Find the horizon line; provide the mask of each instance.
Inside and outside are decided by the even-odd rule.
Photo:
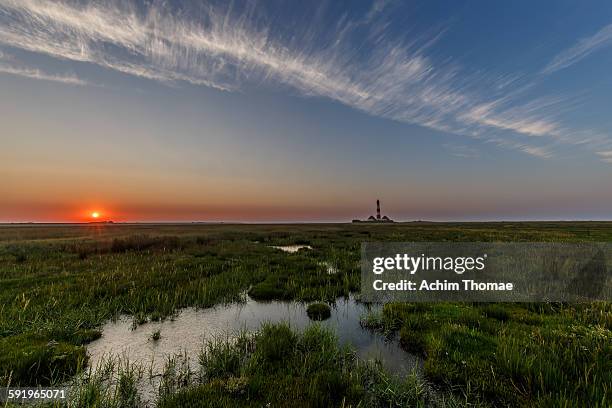
[[[178,221],[167,220],[145,221],[100,221],[96,222],[60,221],[0,221],[0,226],[5,226],[12,225],[16,226],[23,225],[51,225],[100,226],[127,225],[161,225],[165,224],[170,225],[273,225],[306,224],[346,224],[369,225],[384,225],[422,223],[518,223],[536,222],[534,223],[553,222],[567,223],[570,222],[612,222],[612,219],[518,219],[514,220],[510,219],[485,219],[483,220],[415,220],[395,221],[391,223],[381,223],[362,221],[363,222],[343,221],[318,221],[314,220],[308,221],[292,221],[288,220],[278,221]]]

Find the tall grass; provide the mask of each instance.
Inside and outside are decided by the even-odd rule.
[[[236,339],[217,339],[207,343],[200,356],[201,373],[197,385],[187,386],[177,392],[163,396],[159,401],[158,407],[229,407],[242,406],[341,407],[393,407],[458,406],[463,405],[451,396],[437,394],[414,374],[403,380],[387,375],[376,363],[366,363],[358,360],[350,348],[339,346],[334,333],[317,325],[309,326],[302,334],[293,330],[285,323],[274,324],[264,324],[259,332],[250,334],[244,333]]]
[[[464,224],[413,223],[396,225],[191,225],[129,226],[125,225],[54,227],[29,226],[0,228],[0,385],[38,385],[59,383],[86,369],[86,343],[100,336],[100,327],[105,321],[124,313],[133,315],[135,324],[166,318],[184,306],[209,307],[219,303],[243,301],[246,290],[255,298],[334,302],[336,298],[360,290],[359,250],[362,241],[552,241],[557,242],[612,241],[612,223],[486,223]],[[488,401],[494,404],[586,405],[603,406],[610,405],[610,333],[612,318],[609,302],[581,305],[543,304],[474,306],[468,305],[394,305],[385,308],[384,315],[369,318],[366,323],[388,333],[399,332],[403,346],[426,357],[425,372],[428,378],[472,401]],[[346,401],[357,401],[352,380],[344,380],[344,367],[352,367],[349,377],[358,375],[367,395],[386,395],[383,378],[373,381],[374,373],[368,376],[344,360],[336,360],[334,367],[322,365],[317,375],[308,370],[322,352],[306,352],[298,348],[305,340],[297,334],[296,344],[284,350],[305,360],[292,368],[309,371],[313,377],[291,377],[300,371],[284,372],[281,364],[275,365],[273,353],[265,355],[265,339],[258,352],[254,345],[258,340],[245,343],[236,374],[224,380],[215,374],[195,392],[218,396],[221,389],[229,390],[229,402],[249,391],[274,392],[274,386],[309,398],[306,389],[328,383],[342,387]],[[273,387],[258,377],[244,377],[255,360],[277,373]],[[306,244],[314,248],[287,255],[271,245]],[[312,401],[322,398],[337,404],[339,398],[330,389],[324,397],[313,394]],[[100,390],[93,379],[88,398],[96,402]],[[235,361],[219,361],[219,372],[227,372]],[[130,395],[131,383],[126,378],[122,395]],[[324,262],[332,264],[338,272],[329,275]],[[279,341],[292,336],[277,328]],[[169,388],[183,389],[181,383],[167,383]],[[363,386],[364,377],[377,386]],[[387,401],[381,396],[366,402]]]
[[[612,312],[611,304],[563,306],[556,311],[545,308],[532,310],[534,306],[527,304],[492,305],[444,304],[408,304],[392,303],[384,306],[382,316],[369,317],[362,322],[377,330],[399,331],[400,343],[407,351],[420,354],[425,357],[424,374],[431,380],[450,390],[466,395],[471,400],[484,399],[503,406],[575,406],[604,407],[610,405],[612,377],[612,326],[609,318]]]

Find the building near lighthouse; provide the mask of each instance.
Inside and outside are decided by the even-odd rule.
[[[362,222],[375,223],[390,223],[394,222],[394,221],[385,215],[386,216],[381,216],[380,202],[381,201],[377,199],[376,204],[376,216],[372,215],[366,220],[363,220],[355,219],[351,222],[356,223]]]

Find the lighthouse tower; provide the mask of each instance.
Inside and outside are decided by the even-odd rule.
[[[353,222],[356,223],[363,222],[384,223],[390,223],[395,222],[386,216],[381,216],[380,204],[380,200],[376,199],[376,216],[372,215],[371,215],[365,220],[354,219]]]

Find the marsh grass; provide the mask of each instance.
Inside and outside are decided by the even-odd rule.
[[[339,346],[334,333],[317,325],[309,326],[304,332],[298,333],[285,323],[264,324],[258,333],[243,333],[235,339],[215,339],[205,345],[200,356],[201,374],[197,384],[160,397],[158,407],[233,407],[237,406],[352,407],[456,406],[446,402],[451,401],[458,406],[462,405],[451,396],[439,397],[413,373],[403,380],[390,376],[381,369],[379,365],[358,360],[351,348]]]
[[[263,324],[259,331],[250,333],[243,332],[235,336],[218,337],[205,343],[199,357],[199,370],[192,370],[187,354],[179,354],[168,358],[154,395],[143,396],[142,383],[148,381],[141,366],[131,363],[123,357],[109,357],[101,361],[96,370],[91,369],[74,378],[69,384],[69,397],[67,401],[42,405],[49,407],[83,407],[136,408],[146,403],[152,407],[260,407],[264,406],[319,407],[465,407],[469,405],[451,395],[438,392],[413,373],[403,378],[391,376],[381,368],[380,363],[359,361],[350,347],[340,346],[333,332],[316,324],[301,332],[294,331],[287,323]]]
[[[262,300],[324,301],[332,304],[338,298],[360,290],[359,248],[363,241],[467,241],[552,242],[612,241],[612,223],[418,223],[387,225],[170,225],[0,226],[0,385],[54,385],[87,370],[86,343],[100,336],[101,324],[124,313],[134,316],[134,325],[167,318],[183,307],[206,307],[243,300],[245,291]],[[612,315],[609,303],[577,305],[547,304],[503,305],[394,305],[385,307],[383,315],[366,319],[363,324],[388,333],[397,333],[405,347],[425,356],[426,378],[466,400],[496,404],[556,406],[605,406],[610,404],[611,367],[610,334]],[[305,364],[323,354],[288,348],[290,355],[303,357],[302,366],[292,362],[290,372],[273,363],[274,354],[264,354],[266,339],[258,351],[249,348],[238,364],[240,374],[223,379],[218,376],[186,394],[220,396],[221,390],[230,390],[225,407],[236,399],[248,405],[241,395],[248,391],[259,402],[264,394],[281,388],[295,397],[309,398],[308,390],[324,383],[338,384],[348,398],[357,398],[352,381],[341,377],[348,362],[331,366],[320,366],[320,372],[308,378],[295,374],[308,368]],[[276,373],[272,384],[257,376],[243,376],[256,359]],[[363,386],[365,367],[359,377],[368,398],[392,392],[369,374],[372,387]],[[308,245],[313,249],[288,254],[270,247],[291,244]],[[330,389],[308,401],[337,402],[338,396]],[[95,402],[101,392],[94,377],[87,395]],[[279,341],[292,337],[278,328]],[[337,272],[329,275],[325,263],[332,264]],[[126,379],[123,388],[130,395],[130,381]],[[297,345],[305,341],[298,335]],[[165,401],[174,401],[169,393]]]
[[[405,350],[425,356],[424,374],[427,378],[449,390],[466,395],[469,400],[485,399],[499,405],[548,406],[579,406],[602,407],[609,406],[612,378],[611,364],[612,350],[612,337],[610,317],[612,309],[608,303],[576,305],[558,305],[551,308],[536,308],[528,304],[486,305],[452,304],[398,304],[385,304],[381,316],[366,318],[363,323],[382,331],[399,331],[400,343]]]
[[[160,320],[170,316],[182,307],[209,307],[216,304],[243,301],[245,290],[272,281],[282,289],[268,298],[274,299],[302,299],[319,298],[332,299],[356,289],[359,281],[357,270],[347,269],[341,278],[328,278],[319,264],[326,251],[288,256],[265,245],[254,244],[247,233],[247,240],[239,233],[225,229],[202,237],[202,229],[197,229],[197,235],[150,235],[134,231],[128,227],[110,227],[102,230],[90,230],[93,236],[74,239],[49,239],[10,242],[0,245],[0,277],[2,284],[0,291],[0,341],[8,351],[0,359],[0,383],[7,383],[10,377],[13,384],[48,384],[75,373],[84,365],[84,349],[79,347],[99,336],[99,327],[104,321],[122,314],[134,315],[134,327],[152,320]],[[282,242],[260,234],[250,234],[274,243],[284,243],[291,234],[282,234]],[[0,243],[3,234],[13,232],[12,228],[0,229]],[[15,254],[27,254],[27,260],[20,260]],[[46,347],[48,343],[57,343],[57,347]],[[353,256],[345,250],[346,259]],[[80,227],[72,227],[77,232],[82,232]]]
[[[328,319],[331,315],[331,309],[329,305],[325,303],[312,303],[307,308],[307,313],[308,317],[312,320],[323,320]]]
[[[96,369],[83,370],[80,374],[69,381],[58,384],[63,388],[67,389],[67,400],[39,404],[29,404],[30,406],[84,408],[96,407],[113,408],[135,408],[143,406],[138,384],[143,378],[143,369],[138,365],[134,364],[123,358],[110,356],[101,361]]]
[[[153,341],[159,341],[161,338],[161,334],[160,330],[156,330],[151,333],[150,338]]]

